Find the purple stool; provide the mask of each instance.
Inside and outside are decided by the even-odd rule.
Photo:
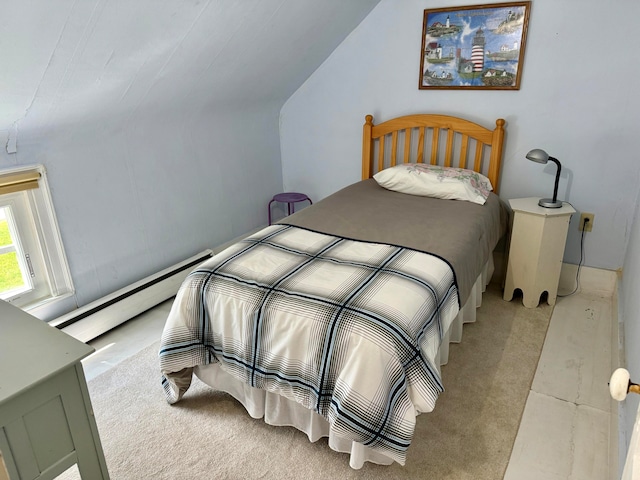
[[[307,201],[312,204],[311,199],[306,195],[301,193],[291,192],[282,193],[276,194],[273,198],[269,203],[268,208],[268,217],[269,225],[273,224],[272,223],[271,210],[271,204],[275,202],[288,203],[288,214],[291,215],[294,211],[294,204],[298,202]]]

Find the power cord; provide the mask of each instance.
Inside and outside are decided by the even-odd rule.
[[[586,229],[586,225],[589,223],[589,218],[585,217],[583,220],[581,239],[580,246],[581,244],[581,256],[576,275],[576,284],[575,288],[571,293],[563,295],[556,295],[559,297],[567,297],[572,295],[576,293],[579,287],[579,276],[582,265],[584,261],[584,237]]]

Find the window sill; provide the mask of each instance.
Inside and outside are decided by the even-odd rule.
[[[50,321],[77,308],[77,304],[74,291],[57,296],[49,298],[32,304],[21,307],[24,311],[44,321]]]

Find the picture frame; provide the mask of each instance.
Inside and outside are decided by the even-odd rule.
[[[502,3],[432,9],[424,10],[420,67],[419,90],[445,89],[492,90],[519,90],[521,81],[529,17],[531,5],[530,1]]]

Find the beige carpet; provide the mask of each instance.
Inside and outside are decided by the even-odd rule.
[[[347,455],[334,452],[327,447],[326,439],[311,444],[305,435],[292,428],[268,426],[263,421],[250,418],[242,406],[229,396],[214,392],[197,380],[180,403],[170,406],[165,402],[159,379],[156,343],[88,383],[110,474],[113,480],[166,479],[419,479],[501,479],[505,471],[544,340],[552,310],[546,303],[535,309],[525,309],[519,299],[504,303],[498,288],[490,286],[479,311],[477,323],[465,325],[463,343],[451,345],[449,364],[443,367],[443,379],[446,391],[440,397],[434,412],[418,417],[416,433],[405,465],[379,466],[367,464],[359,471],[349,468]],[[70,470],[61,477],[65,480],[79,478],[76,470]]]

